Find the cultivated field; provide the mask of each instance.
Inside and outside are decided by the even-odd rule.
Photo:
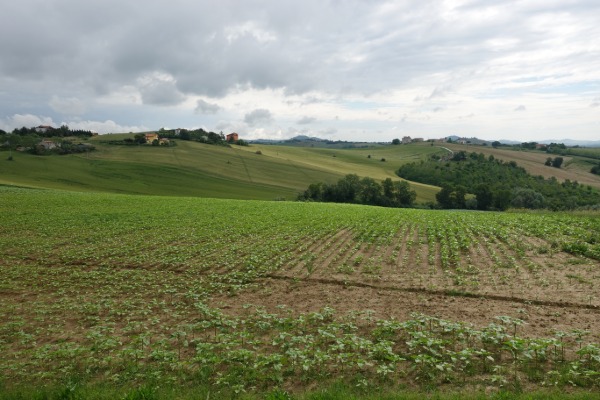
[[[358,388],[405,385],[410,388],[435,387],[513,388],[570,387],[596,391],[600,384],[600,220],[595,214],[453,212],[379,208],[349,205],[199,199],[59,192],[0,187],[0,351],[0,373],[6,385],[87,382],[135,385],[150,381],[181,385],[205,384],[219,391],[238,392],[272,390],[297,391],[340,380]]]

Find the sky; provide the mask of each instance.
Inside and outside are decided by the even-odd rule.
[[[24,126],[66,124],[73,129],[89,129],[103,134],[177,128],[199,128],[222,133],[238,132],[243,139],[282,139],[305,135],[334,140],[382,142],[407,136],[430,139],[454,135],[494,140],[536,141],[554,139],[600,140],[600,0],[414,0],[392,1],[364,0],[192,0],[146,1],[108,0],[21,0],[4,2],[0,16],[0,128],[7,131]]]

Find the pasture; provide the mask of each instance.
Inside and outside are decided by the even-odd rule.
[[[427,158],[430,154],[446,152],[440,148],[412,146],[377,146],[365,149],[327,149],[261,145],[224,147],[179,140],[174,147],[108,145],[107,140],[122,139],[130,135],[114,135],[102,135],[89,140],[98,150],[89,153],[58,156],[38,156],[22,153],[13,154],[14,161],[9,162],[3,159],[0,165],[0,183],[32,187],[91,192],[104,192],[149,195],[182,196],[263,200],[285,199],[292,200],[311,183],[322,182],[333,183],[344,176],[352,173],[380,180],[387,178],[398,179],[394,172],[404,163]],[[429,185],[410,183],[418,196],[417,202],[435,201],[435,193],[440,189]]]
[[[367,206],[118,195],[0,187],[0,351],[0,370],[4,387],[102,383],[132,387],[149,384],[182,386],[207,385],[216,393],[294,393],[339,381],[357,390],[401,386],[410,390],[441,388],[445,390],[538,390],[545,387],[572,388],[582,394],[600,387],[600,219],[597,214],[536,213],[494,213],[385,209]]]

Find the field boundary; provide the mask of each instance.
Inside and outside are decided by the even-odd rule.
[[[528,299],[517,297],[475,293],[452,290],[437,290],[424,288],[410,287],[401,287],[381,285],[375,285],[363,282],[349,281],[341,281],[336,279],[316,278],[307,277],[303,278],[284,276],[272,274],[267,274],[262,277],[276,280],[314,282],[314,283],[329,284],[350,287],[368,288],[372,289],[412,293],[423,293],[433,295],[441,295],[455,297],[461,297],[501,301],[531,305],[535,305],[557,307],[580,309],[600,310],[600,306],[590,304]]]

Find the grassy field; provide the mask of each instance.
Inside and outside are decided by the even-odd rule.
[[[139,391],[135,398],[159,398],[159,391],[172,385],[184,391],[202,387],[201,398],[243,395],[285,397],[338,384],[352,392],[437,390],[493,394],[504,390],[534,392],[545,388],[568,389],[581,398],[597,393],[600,383],[600,219],[597,214],[460,212],[395,209],[349,205],[138,196],[0,187],[0,352],[0,389],[23,394],[26,387],[61,387],[63,397],[100,384]]]
[[[346,149],[255,144],[248,147],[226,147],[206,145],[194,142],[178,141],[176,147],[128,146],[108,145],[108,140],[120,140],[132,134],[100,135],[89,140],[98,150],[87,154],[60,156],[36,156],[20,153],[13,154],[14,162],[5,161],[9,154],[0,161],[0,183],[6,184],[57,189],[135,194],[269,200],[278,199],[293,199],[311,183],[320,182],[332,183],[349,173],[381,180],[388,178],[399,179],[394,172],[403,164],[425,159],[431,155],[447,153],[446,147],[454,151],[462,150],[479,152],[509,161],[515,161],[534,175],[553,176],[560,180],[569,179],[600,188],[600,177],[589,172],[596,160],[581,156],[565,156],[564,167],[560,169],[544,166],[548,154],[543,153],[495,149],[489,147],[422,143],[407,145],[373,145],[369,147]],[[435,195],[440,188],[417,183],[410,184],[417,193],[417,202],[435,202]]]
[[[84,191],[100,191],[118,193],[270,200],[279,198],[294,199],[299,192],[307,188],[310,183],[323,182],[333,183],[345,175],[352,173],[380,180],[387,178],[399,179],[393,172],[403,163],[414,161],[445,150],[436,147],[390,146],[376,146],[371,149],[330,150],[280,146],[255,145],[248,147],[231,147],[211,146],[193,142],[177,141],[176,147],[129,146],[107,145],[108,140],[121,139],[129,135],[105,135],[89,140],[97,146],[97,151],[86,154],[59,156],[36,156],[20,153],[13,154],[14,161],[8,162],[4,156],[0,163],[0,183],[27,186]],[[419,202],[434,201],[438,188],[421,184],[413,183]]]

